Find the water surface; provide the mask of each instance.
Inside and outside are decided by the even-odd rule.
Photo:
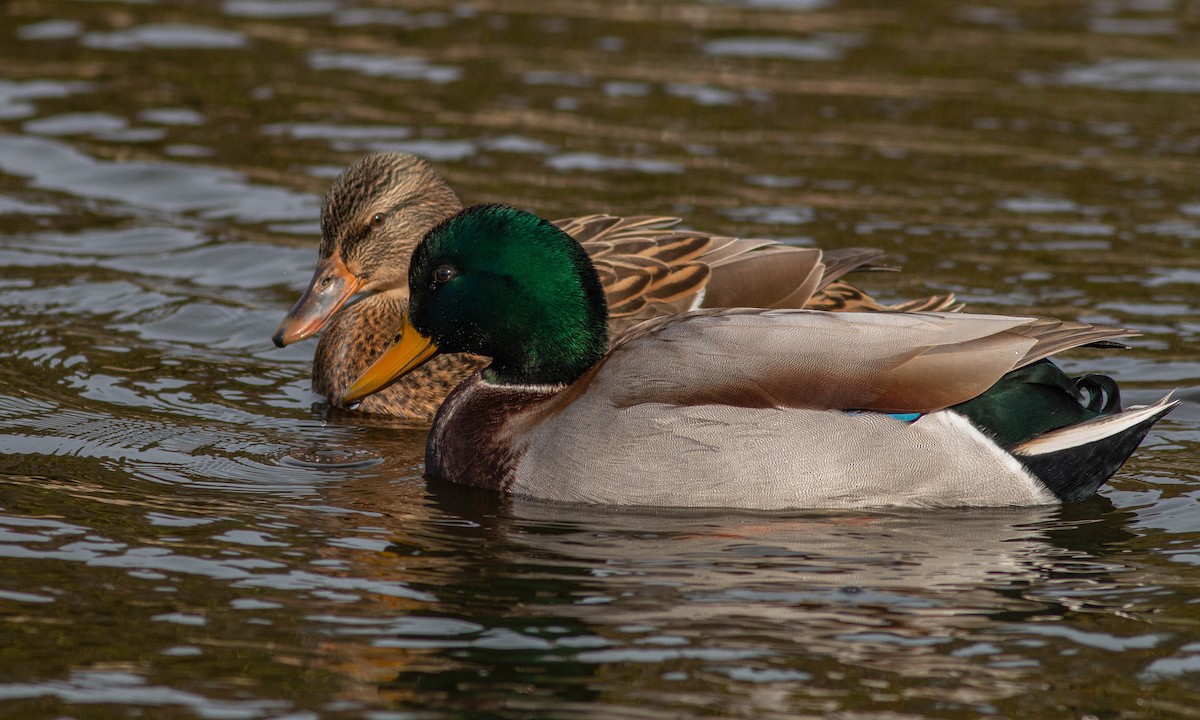
[[[20,0],[0,8],[0,557],[0,707],[13,717],[346,718],[1183,717],[1196,714],[1200,651],[1195,588],[1200,577],[1199,461],[1200,73],[1195,12],[1182,2],[904,3],[803,0],[719,0],[659,3],[297,0],[200,3]],[[312,272],[320,195],[338,170],[367,150],[413,151],[434,159],[466,202],[505,201],[555,217],[593,212],[679,214],[693,227],[825,247],[878,246],[906,270],[859,280],[885,301],[953,290],[975,310],[1042,314],[1140,328],[1130,351],[1072,353],[1067,369],[1117,376],[1130,402],[1150,402],[1173,388],[1184,401],[1097,499],[1067,507],[977,511],[754,514],[622,512],[509,501],[421,479],[424,428],[329,415],[307,388],[312,342],[275,350],[268,337]]]

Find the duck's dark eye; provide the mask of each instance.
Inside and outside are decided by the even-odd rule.
[[[441,265],[435,269],[433,275],[435,283],[442,284],[448,282],[454,278],[457,273],[454,267],[447,265]]]
[[[371,225],[376,227],[382,225],[387,217],[382,213],[377,213],[372,216],[370,223]]]

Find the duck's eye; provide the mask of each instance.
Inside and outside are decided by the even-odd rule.
[[[370,224],[375,227],[381,226],[385,222],[386,216],[382,213],[375,213],[370,220]]]
[[[454,267],[447,265],[441,265],[435,269],[433,275],[435,283],[443,284],[453,279],[457,273]]]

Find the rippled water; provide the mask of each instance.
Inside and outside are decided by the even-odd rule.
[[[766,0],[623,2],[245,0],[205,3],[16,0],[0,7],[0,586],[0,712],[7,717],[353,718],[774,717],[1180,717],[1197,715],[1200,477],[1200,307],[1200,68],[1195,7],[1170,0],[981,4]],[[332,176],[363,151],[402,148],[434,159],[466,201],[503,200],[556,217],[597,211],[676,213],[698,228],[832,247],[884,247],[905,272],[864,277],[859,283],[887,300],[953,290],[973,308],[1121,323],[1144,330],[1130,351],[1071,355],[1069,370],[1113,373],[1137,403],[1176,387],[1184,402],[1096,500],[1061,508],[992,511],[799,513],[783,516],[621,512],[514,502],[420,479],[424,429],[331,416],[307,390],[312,342],[277,351],[268,337],[311,273],[320,196]]]

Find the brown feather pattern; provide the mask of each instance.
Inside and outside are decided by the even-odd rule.
[[[832,283],[850,271],[886,271],[895,272],[896,268],[877,263],[885,254],[882,250],[871,248],[842,248],[823,251],[822,259],[826,267],[822,282],[822,287]]]
[[[770,240],[736,238],[678,229],[679,218],[649,215],[625,217],[595,214],[555,221],[556,225],[580,242],[592,259],[610,302],[610,330],[614,336],[647,319],[691,310],[698,306],[797,308],[823,303],[831,309],[882,309],[881,305],[850,286],[834,280],[850,270],[876,267],[880,251],[854,248],[831,251],[786,246]],[[313,366],[313,389],[335,404],[348,386],[387,347],[407,305],[406,271],[411,251],[427,231],[462,208],[461,202],[430,163],[406,153],[375,153],[352,164],[332,185],[322,208],[321,257],[340,252],[348,267],[363,279],[363,300],[336,313],[321,335]],[[387,389],[363,401],[358,409],[369,413],[429,419],[446,393],[481,364],[477,358],[442,357]],[[920,307],[944,308],[952,295],[918,301]],[[840,302],[856,291],[863,302]],[[375,215],[382,214],[384,225],[372,226]]]

